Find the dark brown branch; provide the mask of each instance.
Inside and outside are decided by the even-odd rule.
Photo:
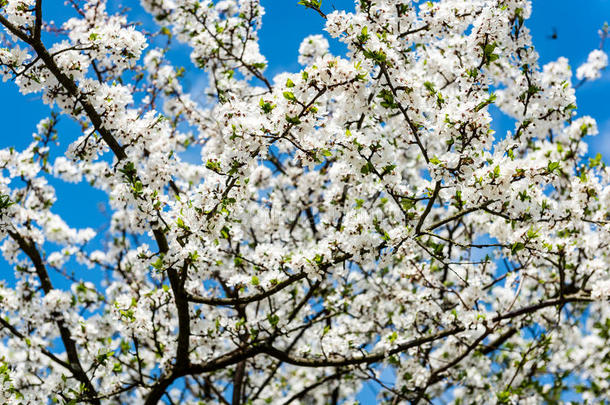
[[[189,304],[182,280],[189,265],[185,262],[182,269],[183,277],[181,277],[173,267],[168,268],[167,272],[175,303],[178,319],[178,337],[176,353],[176,359],[172,371],[168,376],[157,381],[153,386],[145,402],[145,405],[150,405],[158,403],[165,391],[177,378],[190,374],[186,371],[190,368],[189,352],[190,328],[190,323]],[[161,254],[166,254],[169,250],[169,246],[165,234],[159,228],[152,230]]]
[[[268,346],[263,348],[265,353],[277,359],[289,364],[305,367],[338,367],[362,364],[369,364],[381,361],[394,354],[397,354],[410,348],[419,346],[466,330],[466,327],[459,327],[422,338],[418,338],[402,344],[389,351],[354,357],[341,359],[333,358],[328,358],[320,359],[300,357],[291,357],[288,353],[276,348]]]
[[[441,182],[436,180],[435,187],[426,207],[419,220],[416,226],[415,230],[415,234],[419,234],[422,227],[433,206],[438,195],[441,187]]]
[[[33,48],[37,55],[62,86],[67,90],[70,95],[79,101],[94,127],[99,134],[116,156],[119,161],[128,158],[123,149],[112,135],[102,125],[102,119],[92,104],[83,98],[75,82],[63,73],[54,60],[52,56],[45,47],[40,38],[31,38],[21,31],[10,22],[4,16],[0,15],[0,24],[4,25],[10,32],[29,45]]]
[[[55,355],[47,350],[46,348],[42,347],[37,347],[38,350],[47,357],[56,363],[60,365],[68,370],[73,373],[73,369],[69,364],[64,361],[60,359]],[[15,336],[24,341],[28,338],[20,332],[13,326],[4,319],[0,317],[0,325],[7,329]]]
[[[489,344],[483,346],[485,347],[479,351],[485,355],[489,354],[496,350],[509,339],[517,333],[518,329],[513,327],[501,335],[495,340]]]
[[[292,275],[285,280],[277,284],[271,288],[263,292],[248,296],[236,298],[210,298],[202,297],[190,294],[188,296],[189,301],[203,304],[220,306],[225,305],[225,306],[242,305],[262,300],[280,291],[298,281],[307,277],[307,273],[297,273],[299,274]]]
[[[460,218],[470,213],[483,209],[488,205],[492,203],[492,201],[489,201],[480,206],[469,208],[456,213],[456,214],[450,216],[434,223],[427,228],[426,231],[429,232],[441,226],[451,222]]]
[[[100,401],[96,399],[97,393],[91,381],[85,372],[80,362],[78,350],[69,330],[65,325],[63,319],[59,318],[56,322],[60,332],[61,339],[65,348],[69,363],[74,377],[84,385],[86,391],[85,395],[93,398],[88,401],[93,404],[99,405]],[[8,231],[10,237],[16,241],[22,251],[29,257],[33,264],[37,275],[40,281],[44,293],[48,294],[53,288],[52,284],[42,258],[34,243],[25,239],[21,235],[14,231]]]
[[[33,35],[35,40],[39,40],[41,36],[42,18],[42,0],[36,0],[35,11],[35,23]]]
[[[467,330],[465,326],[460,326],[430,336],[414,339],[404,343],[386,352],[374,353],[348,358],[325,358],[321,359],[301,357],[293,357],[288,353],[277,348],[268,346],[264,347],[263,352],[286,363],[304,367],[338,367],[362,364],[369,364],[381,361],[394,354],[400,353],[410,348],[420,346],[426,343],[432,342]],[[573,295],[534,304],[505,314],[501,314],[491,318],[490,322],[499,322],[503,320],[515,318],[521,315],[533,313],[541,309],[548,307],[561,305],[571,302],[592,302],[591,298],[585,296]]]
[[[473,342],[467,346],[466,350],[458,356],[453,360],[444,366],[438,369],[433,371],[429,377],[426,385],[420,390],[418,395],[412,403],[415,405],[422,399],[425,394],[426,388],[442,379],[445,372],[458,364],[474,350],[492,331],[488,329],[483,333]]]
[[[424,26],[417,28],[411,29],[402,33],[401,32],[398,36],[398,38],[402,38],[409,35],[425,30],[428,30],[430,25],[426,24]]]
[[[410,118],[407,111],[400,102],[396,101],[396,104],[405,119],[406,120],[418,146],[427,164],[430,162],[427,152],[419,136],[417,128],[413,122]],[[395,100],[398,99],[398,94],[397,90],[393,85],[385,64],[381,64],[380,67],[382,73],[385,78],[388,85],[393,95]]]
[[[288,405],[294,401],[303,398],[307,393],[316,388],[327,383],[327,382],[331,381],[340,377],[348,372],[348,370],[342,370],[330,375],[329,375],[310,385],[304,388],[300,391],[289,398],[282,405]]]
[[[242,385],[245,374],[246,360],[239,362],[236,368],[233,381],[233,385],[232,390],[233,388],[232,399],[232,405],[241,405],[241,400],[243,387]]]

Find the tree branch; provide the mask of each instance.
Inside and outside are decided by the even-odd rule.
[[[60,332],[61,339],[65,348],[73,376],[84,385],[86,391],[86,395],[92,398],[88,402],[99,405],[100,401],[96,399],[97,393],[91,381],[81,365],[75,341],[72,339],[70,331],[65,325],[63,319],[58,319],[56,322]],[[42,258],[33,242],[28,241],[15,231],[8,231],[9,235],[17,242],[21,250],[29,257],[33,264],[43,290],[46,295],[53,289],[52,284]]]

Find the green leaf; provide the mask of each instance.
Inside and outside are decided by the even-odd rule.
[[[274,314],[269,314],[267,317],[268,320],[270,324],[274,327],[279,323],[279,316]]]
[[[390,173],[398,166],[394,164],[389,164],[384,167],[382,173],[381,172],[382,177]]]
[[[366,163],[366,164],[362,166],[360,171],[363,175],[367,175],[375,170],[374,166],[369,162]]]
[[[571,103],[567,105],[564,109],[564,111],[570,110],[574,110],[578,108],[577,107],[574,103]]]
[[[297,3],[300,5],[302,5],[308,8],[319,10],[321,6],[322,0],[301,0]]]
[[[489,98],[486,100],[478,104],[475,108],[475,112],[479,112],[482,109],[491,104],[495,102],[496,98],[496,95],[493,93],[491,93]]]
[[[387,55],[381,50],[373,51],[368,49],[364,49],[363,52],[364,57],[368,59],[371,59],[378,64],[384,64],[387,60]]]
[[[295,86],[294,82],[289,78],[288,78],[286,82],[286,87],[291,88]]]
[[[276,106],[277,105],[274,105],[270,102],[266,102],[262,97],[259,102],[259,105],[265,114],[269,114]]]
[[[489,175],[492,180],[498,178],[500,175],[500,167],[497,165],[496,165],[493,170],[493,172],[489,174]]]
[[[590,158],[588,164],[589,168],[594,168],[598,166],[602,163],[602,155],[599,153],[597,153],[595,157],[596,158]]]
[[[424,81],[424,86],[428,91],[431,94],[435,94],[436,92],[434,85],[434,84],[428,81],[426,81],[425,83]]]
[[[488,66],[490,63],[498,59],[499,59],[499,55],[493,53],[497,46],[497,42],[496,44],[495,42],[490,44],[485,44],[483,48],[485,64]]]
[[[591,128],[591,124],[585,123],[583,123],[580,127],[581,136],[583,136],[583,137],[587,135],[590,128]]]
[[[514,255],[525,248],[525,245],[521,242],[515,242],[511,247],[511,254]]]
[[[383,101],[379,104],[385,108],[393,108],[397,107],[397,105],[394,101],[394,97],[391,91],[390,91],[386,89],[382,89],[378,95],[377,97],[382,99]]]
[[[214,160],[208,160],[206,163],[206,168],[216,172],[219,173],[220,171],[220,164],[218,161]]]
[[[367,26],[364,26],[361,31],[361,35],[360,33],[357,37],[358,42],[361,44],[363,44],[367,42],[370,37],[368,34],[368,30]]]
[[[547,169],[549,173],[552,173],[557,170],[560,170],[560,163],[558,162],[554,162],[550,161],[548,164]]]
[[[527,238],[530,239],[534,239],[538,237],[539,235],[537,231],[533,228],[529,228],[528,232],[527,233]]]
[[[284,98],[285,98],[290,101],[296,101],[296,98],[293,93],[289,91],[284,91],[283,94]]]
[[[96,359],[98,363],[103,364],[105,364],[105,362],[109,356],[109,354],[107,353],[101,353],[103,354],[99,354]]]
[[[178,227],[182,229],[188,230],[189,228],[190,227],[186,226],[182,218],[178,217],[176,221]]]
[[[14,202],[10,201],[10,197],[7,195],[0,195],[0,211],[6,209],[12,205],[15,204]]]
[[[295,116],[294,117],[287,115],[285,117],[287,122],[291,124],[296,125],[300,124],[301,122],[299,118]]]
[[[163,260],[162,256],[159,256],[155,262],[151,263],[152,267],[156,269],[157,270],[162,270],[163,268]]]

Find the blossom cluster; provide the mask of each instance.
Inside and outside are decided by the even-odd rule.
[[[319,0],[299,2],[325,21],[325,33],[307,36],[297,49],[301,70],[268,76],[257,38],[265,12],[259,0],[141,0],[141,8],[151,15],[158,26],[142,28],[102,0],[70,1],[73,14],[58,27],[46,22],[46,4],[38,0],[4,0],[1,7],[0,72],[24,94],[35,94],[57,111],[39,123],[27,149],[0,149],[0,234],[2,256],[14,270],[14,281],[0,281],[0,400],[4,403],[203,403],[265,404],[285,398],[287,403],[349,403],[368,384],[377,384],[379,403],[541,403],[557,401],[564,392],[577,392],[590,402],[607,395],[610,372],[610,257],[605,253],[610,242],[610,172],[599,155],[588,159],[586,137],[599,133],[595,119],[577,112],[572,72],[566,57],[541,66],[526,23],[533,5],[527,0],[357,1],[354,11],[326,10]],[[109,214],[103,227],[79,229],[56,213],[61,181],[97,189]],[[188,46],[192,70],[207,78],[204,100],[186,90],[184,69],[173,65],[172,56],[177,41]],[[598,80],[607,64],[607,55],[599,48],[576,71],[576,80]],[[66,145],[58,143],[58,114],[74,119],[81,131]],[[504,134],[493,131],[491,108],[511,118],[514,125]],[[343,42],[348,53],[333,55],[328,40]]]

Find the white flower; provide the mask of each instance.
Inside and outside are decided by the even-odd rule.
[[[70,293],[57,289],[53,289],[46,294],[43,299],[43,304],[45,308],[50,314],[55,312],[60,313],[70,308],[72,299]]]
[[[589,80],[593,80],[597,79],[601,77],[601,71],[607,67],[608,63],[608,56],[604,51],[596,49],[589,53],[588,57],[586,62],[579,67],[576,72],[576,77],[580,80],[586,79]]]
[[[329,44],[327,40],[323,35],[318,34],[316,35],[311,35],[305,38],[301,43],[299,47],[299,55],[298,62],[302,65],[308,65],[314,62],[318,58],[322,57],[328,53],[329,48]]]
[[[591,293],[592,298],[598,300],[607,300],[610,295],[610,280],[600,280],[593,284],[593,287]]]

